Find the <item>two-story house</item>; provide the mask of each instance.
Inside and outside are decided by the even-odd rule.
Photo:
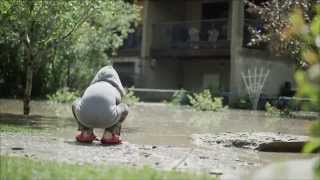
[[[249,25],[255,23],[251,19],[247,19],[245,7],[243,0],[140,0],[136,2],[143,7],[141,12],[142,20],[141,25],[137,28],[136,32],[130,35],[126,41],[124,46],[119,52],[118,56],[113,58],[113,62],[115,67],[119,72],[124,84],[129,87],[134,86],[138,88],[177,89],[186,89],[192,91],[196,91],[208,88],[213,88],[229,95],[232,99],[246,94],[245,86],[241,78],[241,73],[246,72],[248,68],[256,66],[268,68],[271,72],[263,89],[263,93],[270,96],[274,96],[278,94],[281,85],[286,81],[293,82],[292,77],[294,70],[294,61],[281,57],[275,57],[266,50],[250,48],[246,45],[249,41],[250,36],[247,29]]]

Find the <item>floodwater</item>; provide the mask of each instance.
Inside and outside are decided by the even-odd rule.
[[[266,116],[264,112],[257,112],[242,110],[225,110],[221,112],[199,112],[183,107],[177,107],[166,104],[160,104],[140,103],[130,108],[129,116],[123,125],[122,137],[124,140],[134,144],[159,145],[169,145],[183,147],[192,147],[191,134],[213,133],[211,134],[226,132],[275,132],[299,135],[308,135],[308,129],[313,122],[307,118],[294,118],[296,119],[271,117]],[[73,138],[77,131],[77,126],[75,121],[72,116],[70,104],[59,104],[46,101],[32,101],[31,106],[31,116],[22,116],[22,102],[17,100],[10,100],[2,99],[0,102],[0,124],[13,124],[33,127],[34,128],[46,128],[56,136],[60,137]],[[240,156],[244,153],[243,160],[255,158],[254,159],[263,165],[276,161],[294,159],[305,158],[305,155],[294,153],[275,153],[257,152],[253,157],[245,155],[246,150],[234,148],[234,152]],[[98,136],[102,134],[102,130],[96,130]]]
[[[270,117],[266,116],[264,112],[256,112],[244,110],[227,110],[220,112],[204,112],[194,111],[188,108],[169,105],[165,104],[145,103],[141,103],[130,108],[129,116],[123,125],[123,138],[127,141],[139,144],[174,145],[181,146],[190,146],[190,138],[191,134],[195,134],[210,133],[214,134],[224,132],[276,132],[300,135],[308,135],[308,130],[312,122],[308,119],[298,118],[291,119],[287,118]],[[70,104],[62,104],[45,101],[32,101],[31,106],[31,115],[28,117],[22,115],[22,102],[17,100],[6,100],[2,99],[0,102],[0,123],[5,124],[14,124],[51,129],[59,132],[60,136],[72,136],[76,134],[77,126],[75,121],[72,116]],[[98,135],[102,130],[97,130]]]

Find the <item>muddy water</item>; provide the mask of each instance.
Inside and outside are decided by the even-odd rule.
[[[146,104],[142,103],[130,108],[128,119],[124,122],[122,135],[124,140],[136,144],[169,145],[184,147],[189,147],[193,146],[190,138],[191,134],[232,132],[276,132],[303,135],[307,135],[309,126],[313,122],[307,119],[273,118],[265,116],[264,112],[255,112],[240,110],[228,110],[221,112],[196,112],[187,108],[179,107],[175,107],[163,104]],[[22,115],[22,102],[15,100],[2,100],[0,102],[0,124],[12,124],[28,126],[32,127],[45,128],[52,132],[55,136],[71,138],[76,134],[76,124],[72,116],[70,104],[57,104],[44,101],[33,101],[31,104],[31,116],[27,117]],[[253,160],[263,165],[275,161],[300,158],[304,158],[302,154],[279,153],[257,153],[250,155],[243,150],[234,148],[234,153],[237,153],[242,160]],[[103,130],[96,130],[97,135],[101,134]]]
[[[197,133],[245,132],[276,132],[303,135],[307,135],[309,127],[312,121],[305,119],[297,119],[269,117],[265,116],[264,112],[255,112],[240,110],[228,110],[221,112],[196,112],[188,108],[178,107],[162,104],[142,104],[131,107],[129,115],[123,126],[123,137],[128,141],[140,144],[148,144],[190,146],[190,135]],[[33,101],[31,104],[31,117],[22,116],[22,105],[21,101],[13,100],[0,100],[0,123],[6,123],[27,125],[35,127],[40,127],[59,130],[61,136],[71,136],[76,133],[76,124],[72,116],[70,104],[58,104],[45,101]]]

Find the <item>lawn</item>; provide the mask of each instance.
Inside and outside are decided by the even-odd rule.
[[[29,126],[19,125],[4,124],[0,124],[0,133],[34,133],[45,132],[45,130],[46,130],[48,129],[38,128],[33,128]]]
[[[43,161],[33,160],[26,158],[18,157],[0,156],[0,180],[8,180],[21,179],[25,180],[32,179],[43,179],[47,180],[68,179],[116,179],[123,180],[121,179],[135,180],[144,180],[142,179],[151,180],[160,180],[164,179],[185,180],[213,179],[216,178],[205,175],[198,175],[189,173],[185,173],[173,171],[167,172],[162,171],[158,171],[149,167],[140,168],[100,165],[102,166],[86,165],[76,165],[61,163],[50,161]]]

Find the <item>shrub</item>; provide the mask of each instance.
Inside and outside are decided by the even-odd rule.
[[[128,104],[126,105],[131,106],[139,102],[140,101],[139,97],[135,96],[133,90],[131,89],[127,89],[127,93],[125,95],[122,100],[122,102]]]
[[[174,95],[173,95],[171,100],[170,103],[174,105],[190,105],[190,101],[188,97],[188,91],[187,91],[183,89],[180,90],[174,93]]]
[[[244,96],[242,97],[241,97],[237,100],[233,106],[236,108],[243,109],[250,109],[252,108],[252,104],[249,98],[249,96]]]
[[[64,88],[57,90],[56,93],[49,95],[47,95],[47,97],[50,101],[64,103],[71,102],[77,99],[80,95],[79,93],[75,91],[75,92],[70,91],[68,88]]]
[[[223,104],[222,102],[223,98],[219,97],[213,97],[208,89],[207,89],[202,92],[198,93],[193,93],[193,96],[189,95],[188,96],[189,99],[192,107],[197,110],[204,111],[217,111],[222,109],[223,108]]]
[[[265,105],[266,113],[267,116],[283,117],[286,117],[290,115],[290,110],[287,108],[283,109],[283,110],[276,108],[278,107],[272,106],[268,101]]]

